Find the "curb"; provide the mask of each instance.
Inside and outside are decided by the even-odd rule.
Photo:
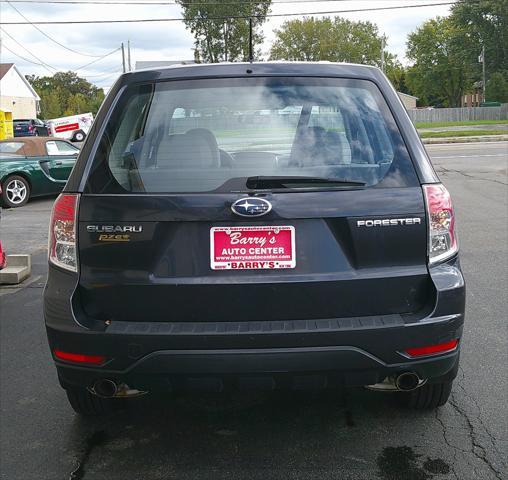
[[[457,137],[428,138],[422,139],[423,144],[436,144],[459,143],[465,143],[488,142],[493,142],[508,141],[508,135],[492,135],[488,136],[479,136]]]
[[[0,271],[0,285],[14,285],[19,284],[30,276],[31,272],[31,256],[29,255],[15,254],[17,255],[7,255],[6,267]]]

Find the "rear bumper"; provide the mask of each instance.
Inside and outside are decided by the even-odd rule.
[[[36,133],[34,132],[23,132],[15,131],[14,133],[14,137],[27,137],[36,136]]]
[[[345,385],[368,385],[378,383],[388,376],[411,370],[431,382],[455,378],[458,355],[458,350],[451,353],[420,359],[409,359],[400,352],[408,347],[442,343],[462,336],[463,315],[451,315],[420,324],[380,324],[380,320],[367,326],[355,325],[352,319],[349,326],[330,326],[331,321],[313,329],[275,329],[254,333],[245,325],[230,325],[239,329],[235,332],[215,331],[197,333],[190,330],[206,327],[198,324],[186,325],[188,332],[161,334],[162,327],[154,325],[130,325],[113,328],[107,332],[82,334],[58,331],[48,328],[48,335],[52,349],[81,353],[106,355],[108,361],[101,367],[76,366],[56,360],[61,385],[90,386],[99,378],[108,378],[140,390],[172,390],[200,388],[219,390],[228,386],[258,386],[262,388],[281,388],[317,387]],[[293,343],[307,346],[280,346]],[[256,343],[265,347],[252,348]]]
[[[150,391],[201,390],[218,391],[231,387],[242,389],[247,388],[264,389],[287,388],[292,389],[371,385],[381,382],[384,378],[404,372],[416,372],[420,378],[433,382],[454,379],[457,372],[459,352],[409,363],[386,364],[366,352],[353,347],[316,347],[293,349],[224,350],[211,351],[195,350],[153,352],[123,371],[106,369],[78,368],[57,362],[58,376],[64,389],[70,386],[91,387],[96,380],[106,378],[139,390]]]
[[[201,388],[219,390],[229,385],[271,389],[279,387],[297,388],[345,385],[370,385],[380,382],[388,376],[411,370],[430,382],[454,379],[457,371],[459,351],[418,359],[411,359],[401,353],[408,348],[438,344],[461,338],[463,330],[465,286],[457,259],[430,270],[436,289],[436,300],[433,309],[423,316],[397,315],[315,320],[256,322],[184,322],[177,323],[114,322],[107,326],[103,323],[86,327],[80,326],[79,307],[70,303],[75,282],[72,274],[52,268],[45,291],[45,317],[50,348],[68,352],[106,356],[107,360],[101,367],[78,366],[56,360],[61,385],[89,387],[100,378],[112,379],[139,390],[171,390]]]

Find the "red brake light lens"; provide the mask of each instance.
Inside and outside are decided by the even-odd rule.
[[[59,359],[75,363],[86,364],[100,365],[104,363],[107,357],[100,355],[89,355],[74,353],[66,352],[56,349],[55,348],[54,353],[55,357]]]
[[[432,345],[423,347],[411,348],[404,351],[411,357],[417,357],[437,354],[452,351],[456,349],[458,344],[458,339],[455,339],[448,342],[440,344]]]
[[[65,269],[76,272],[77,268],[76,237],[76,221],[78,198],[78,194],[61,194],[54,203],[50,224],[48,252],[50,262]]]
[[[458,250],[458,242],[455,230],[455,216],[450,195],[446,188],[441,184],[422,185],[423,187],[429,219],[429,229],[428,252],[429,262],[431,265],[447,259],[454,255]]]

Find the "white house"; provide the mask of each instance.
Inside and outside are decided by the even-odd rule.
[[[13,63],[0,63],[0,110],[8,111],[12,112],[13,119],[36,118],[39,111],[39,106],[40,98],[30,84]]]

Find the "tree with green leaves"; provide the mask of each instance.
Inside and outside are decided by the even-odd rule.
[[[462,40],[463,36],[462,28],[454,23],[450,17],[438,17],[425,22],[408,36],[406,57],[414,63],[408,70],[406,81],[410,89],[423,103],[434,104],[440,106],[457,107],[461,106],[461,98],[466,88],[471,82],[471,73],[464,61]]]
[[[475,76],[475,80],[481,79],[482,65],[477,60],[484,46],[485,48],[485,63],[488,81],[488,76],[500,71],[507,79],[508,69],[508,0],[460,0],[451,7],[451,20],[460,30],[464,61]]]
[[[271,48],[270,59],[275,60],[306,61],[326,61],[360,63],[379,66],[381,62],[381,51],[383,38],[380,34],[376,25],[367,21],[352,21],[338,17],[325,17],[321,18],[307,17],[302,20],[297,19],[284,22],[281,28],[275,31],[276,38]],[[385,51],[385,60],[391,62],[394,57]]]
[[[90,83],[86,79],[79,77],[75,72],[70,71],[66,72],[59,72],[52,76],[38,77],[34,75],[28,75],[26,78],[41,98],[40,106],[41,110],[40,117],[46,119],[56,118],[62,116],[91,112],[96,114],[105,96],[103,90]]]
[[[505,75],[500,72],[495,72],[486,83],[486,101],[495,101],[503,103],[508,103],[508,81]]]
[[[182,6],[184,22],[195,37],[195,58],[196,62],[213,63],[224,61],[247,61],[249,57],[249,18],[252,18],[253,31],[252,36],[253,49],[262,43],[263,37],[260,31],[260,27],[265,20],[272,0],[255,0],[247,2],[239,2],[232,10],[231,3],[215,0],[208,0],[204,2],[200,0],[176,0]],[[260,53],[259,49],[254,52],[257,57]]]
[[[473,82],[483,81],[482,64],[479,60],[479,56],[484,47],[484,54],[486,77],[486,99],[493,101],[504,101],[497,98],[507,98],[503,92],[508,79],[508,0],[459,0],[451,9],[450,20],[461,30],[462,57],[470,76],[470,82],[466,89],[471,92]]]
[[[412,91],[425,103],[447,106],[460,106],[462,94],[473,90],[473,85],[482,79],[482,63],[478,60],[483,48],[485,48],[485,62],[487,93],[487,99],[491,99],[492,93],[503,98],[503,86],[508,80],[508,0],[458,0],[451,8],[450,17],[430,19],[408,37],[406,56],[413,61],[413,66],[407,70],[407,83]],[[490,77],[494,78],[489,90]]]
[[[321,18],[307,17],[302,20],[296,19],[285,22],[280,29],[275,31],[276,38],[271,48],[270,55],[270,60],[309,61],[325,61],[359,63],[381,67],[381,49],[386,40],[380,33],[376,25],[367,21],[352,21],[338,17],[325,17]],[[399,90],[406,91],[403,66],[397,61],[396,56],[384,50],[385,71],[395,87]]]

